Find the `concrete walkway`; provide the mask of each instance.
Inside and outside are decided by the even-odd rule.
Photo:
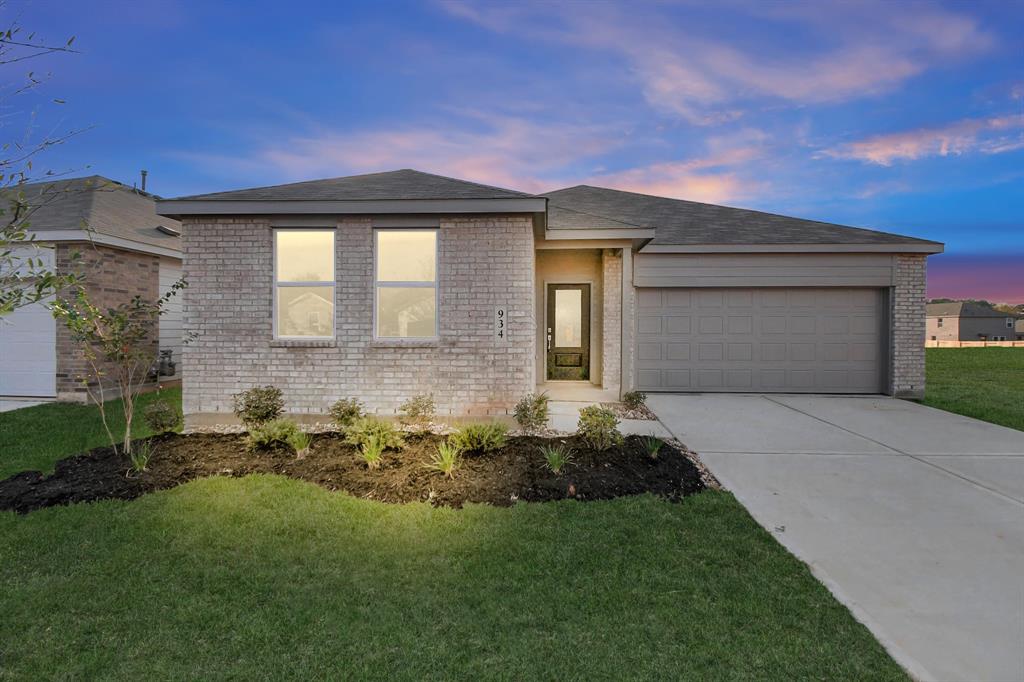
[[[552,400],[549,404],[549,414],[548,427],[557,431],[572,433],[578,430],[579,410],[588,406],[601,403],[590,401]],[[654,420],[643,420],[621,419],[618,426],[619,431],[624,435],[653,435],[663,439],[670,439],[672,435],[661,422]]]
[[[694,394],[650,396],[648,404],[676,437],[699,453],[711,471],[781,543],[802,560],[873,633],[913,676],[927,680],[999,681],[1024,680],[1024,433],[907,402],[877,397]]]

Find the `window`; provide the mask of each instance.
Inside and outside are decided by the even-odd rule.
[[[1007,328],[1013,328],[1014,326],[1014,319],[1012,318],[1006,318],[1005,323]]]
[[[274,254],[275,262],[274,285],[274,332],[276,338],[334,338],[335,268],[335,231],[330,229],[310,230],[281,230],[274,231]]]
[[[379,338],[433,338],[437,336],[437,229],[377,229],[375,233],[375,335]]]
[[[937,318],[937,327],[942,328],[943,326],[943,318],[939,317],[941,318]]]

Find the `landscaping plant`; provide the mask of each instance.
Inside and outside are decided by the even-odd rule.
[[[431,462],[425,466],[431,469],[442,473],[450,479],[454,479],[454,472],[459,468],[461,461],[461,453],[458,446],[449,441],[444,441],[438,444],[436,451],[431,457]]]
[[[436,408],[434,399],[432,394],[422,394],[413,397],[400,406],[399,411],[403,423],[420,430],[427,430],[434,418]]]
[[[131,466],[131,471],[135,473],[140,473],[146,470],[154,450],[149,440],[143,440],[138,447],[128,453]]]
[[[528,394],[518,401],[515,407],[514,414],[516,421],[523,430],[529,433],[535,433],[545,428],[547,424],[549,415],[548,406],[549,398],[547,394],[542,392]]]
[[[549,446],[541,446],[541,452],[545,459],[546,465],[551,472],[559,476],[565,467],[573,461],[572,451],[563,445]]]
[[[309,453],[312,439],[311,434],[301,430],[296,430],[287,437],[287,443],[294,451],[298,459],[303,459]]]
[[[281,389],[269,385],[261,387],[254,387],[233,395],[234,414],[249,428],[266,423],[277,418],[283,413],[284,403]]]
[[[376,469],[381,466],[384,447],[384,441],[378,434],[371,434],[362,445],[360,450],[362,458],[366,462],[368,469]]]
[[[340,399],[331,405],[328,412],[332,420],[340,429],[344,430],[350,426],[354,421],[365,416],[364,406],[357,398],[348,398],[346,399]]]
[[[617,428],[619,421],[612,410],[596,405],[592,405],[579,410],[578,434],[592,449],[602,451],[614,446],[623,444],[623,437]]]
[[[361,447],[375,437],[379,440],[383,449],[400,449],[404,444],[404,439],[400,431],[391,422],[369,416],[354,420],[345,433],[345,439],[347,443]]]
[[[499,422],[470,424],[462,427],[450,437],[451,442],[457,446],[462,453],[485,453],[499,449],[507,443],[507,426]]]
[[[642,442],[648,457],[656,460],[664,443],[662,440],[652,434],[643,437]]]
[[[143,411],[143,419],[150,430],[155,434],[161,434],[167,432],[175,431],[181,427],[183,419],[181,411],[177,406],[164,399],[157,399],[145,407]]]
[[[646,403],[647,396],[645,393],[638,391],[630,391],[623,394],[622,399],[623,404],[630,410],[637,410],[643,408]]]
[[[171,286],[167,293],[154,302],[136,296],[129,302],[105,310],[92,303],[86,291],[80,287],[75,289],[70,299],[61,298],[50,307],[54,317],[64,323],[88,368],[86,373],[77,377],[91,401],[97,404],[104,427],[113,448],[117,452],[119,439],[123,453],[130,454],[132,449],[131,430],[137,399],[156,360],[157,345],[154,341],[158,321],[171,298],[186,286],[184,279],[180,279]],[[111,385],[120,398],[125,421],[124,438],[116,439],[111,432],[105,409],[105,405]]]
[[[297,423],[289,419],[277,418],[251,427],[246,442],[250,449],[263,449],[279,444],[289,445],[296,434],[301,432]]]

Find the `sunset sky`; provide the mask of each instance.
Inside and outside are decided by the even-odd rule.
[[[601,2],[243,3],[147,1],[75,3],[11,0],[2,12],[48,39],[75,37],[78,54],[53,55],[23,68],[53,72],[53,78],[4,119],[9,131],[33,110],[37,133],[95,126],[40,159],[45,168],[101,174],[131,184],[142,167],[150,171],[150,190],[166,196],[409,167],[531,192],[584,183],[744,207],[914,235],[946,242],[948,253],[930,259],[929,295],[1024,302],[1024,3],[1017,1],[928,3],[884,2],[802,3],[719,1],[712,6],[686,1],[651,4]]]

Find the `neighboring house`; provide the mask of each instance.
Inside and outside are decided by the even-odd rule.
[[[934,341],[998,341],[1015,340],[1015,326],[1017,318],[986,306],[971,302],[927,303],[926,312],[926,339]]]
[[[153,301],[168,290],[182,274],[180,223],[155,213],[155,197],[100,176],[25,185],[21,188],[31,209],[28,219],[29,231],[35,235],[36,246],[24,247],[48,263],[55,263],[58,272],[77,270],[85,275],[84,285],[94,303],[102,307],[115,306],[138,295]],[[78,378],[87,370],[65,327],[55,321],[47,308],[41,303],[21,308],[0,319],[0,398],[54,399],[82,401],[87,398]],[[181,301],[172,299],[166,314],[160,317],[158,338],[153,341],[155,348],[174,350],[175,361],[180,361],[182,344]],[[72,254],[78,252],[80,259],[72,261]]]
[[[883,393],[920,398],[924,388],[925,256],[942,251],[941,243],[757,212],[586,186],[532,195],[410,170],[396,171],[162,200],[157,212],[182,221],[186,271],[185,328],[196,335],[184,356],[184,411],[194,423],[231,413],[231,393],[262,383],[283,388],[289,411],[321,413],[338,397],[357,397],[373,411],[391,413],[413,394],[433,393],[441,414],[505,414],[525,393],[571,384],[589,395],[616,398],[624,391]]]
[[[1015,330],[1016,340],[1024,340],[1024,318],[1015,320]]]

